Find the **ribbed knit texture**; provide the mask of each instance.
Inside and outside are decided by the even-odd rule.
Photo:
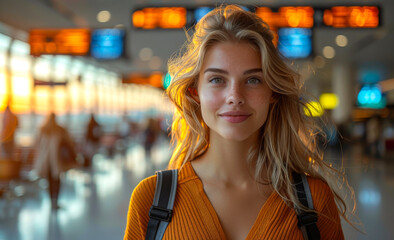
[[[215,211],[204,191],[202,183],[196,174],[191,164],[187,163],[179,173],[177,191],[172,220],[169,225],[162,239],[226,239],[225,235]],[[302,233],[297,226],[298,221],[294,209],[288,207],[275,191],[267,200],[261,209],[257,218],[246,239],[303,239]],[[153,201],[156,182],[156,176],[152,176],[140,182],[133,192],[131,197],[126,229],[124,239],[131,240],[145,239],[145,235],[149,218],[149,210]],[[320,231],[321,239],[344,239],[337,210],[332,193],[327,184],[318,179],[308,178],[313,199],[315,209],[320,212],[317,225]]]

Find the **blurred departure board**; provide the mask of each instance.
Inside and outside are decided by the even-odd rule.
[[[306,58],[310,56],[312,52],[312,30],[308,28],[280,28],[278,31],[278,39],[279,43],[278,45],[278,49],[281,54],[287,58]]]
[[[160,72],[154,72],[149,75],[140,74],[136,73],[131,74],[122,78],[122,83],[125,84],[140,84],[153,86],[159,88],[163,88],[163,78],[164,74]]]
[[[86,55],[89,53],[90,39],[90,29],[36,29],[30,31],[29,40],[30,47],[30,51],[31,55],[38,56],[44,54],[74,55]]]
[[[269,25],[276,28],[282,27],[305,28],[309,28],[313,27],[314,21],[314,9],[309,6],[303,7],[280,7],[276,13],[271,8],[265,7],[256,7],[256,14],[261,18]]]
[[[186,26],[186,12],[187,14],[186,8],[182,7],[161,7],[157,8],[145,8],[135,11],[132,15],[132,22],[134,27],[137,28],[148,29],[161,28],[165,29],[182,28]]]
[[[310,28],[322,26],[341,28],[375,28],[380,26],[381,13],[378,6],[332,6],[324,7],[302,6],[283,6],[279,7],[257,6],[250,7],[244,6],[243,8],[254,12],[266,22],[269,24],[272,29],[284,28]],[[132,27],[139,29],[178,29],[187,28],[198,22],[207,13],[214,9],[214,6],[205,6],[201,7],[190,8],[178,7],[149,7],[136,9],[132,13]]]
[[[323,22],[325,26],[329,26],[337,28],[374,28],[378,27],[380,22],[379,19],[379,8],[375,6],[336,6],[329,9],[325,9],[323,13]]]
[[[108,59],[116,59],[121,57],[124,55],[125,43],[125,29],[96,29],[92,31],[91,46],[91,56],[97,59],[107,60]]]

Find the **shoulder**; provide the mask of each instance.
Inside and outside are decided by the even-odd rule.
[[[144,179],[135,187],[131,196],[130,206],[133,210],[138,212],[143,215],[148,215],[149,210],[152,204],[155,193],[156,185],[156,175],[153,175]],[[191,178],[193,178],[193,173],[189,166],[185,166],[185,167],[181,169],[178,173],[178,184],[182,185],[183,183],[187,181]]]
[[[333,190],[330,187],[326,182],[318,178],[308,177],[308,181],[310,189],[312,196],[314,207],[318,214],[318,222],[317,224],[322,237],[325,239],[343,239],[343,232],[341,227],[341,223],[339,214],[339,210],[336,203]]]
[[[155,175],[148,177],[143,180],[137,185],[133,191],[131,199],[133,201],[150,201],[150,205],[151,204],[153,199],[155,190],[156,182],[156,175]]]
[[[307,176],[308,181],[311,191],[315,193],[316,194],[327,194],[332,192],[330,187],[329,186],[325,181],[318,178]]]
[[[156,185],[156,175],[153,175],[144,179],[135,187],[133,191],[130,199],[130,203],[128,213],[126,230],[125,235],[125,239],[144,239],[144,238],[149,220],[149,211],[153,201],[155,193]],[[192,170],[189,165],[186,164],[178,173],[178,182],[179,190],[176,192],[182,192],[182,185],[195,177]]]
[[[139,199],[143,198],[144,199],[153,200],[156,186],[156,175],[155,175],[148,177],[141,181],[135,188],[132,195],[132,199]],[[193,169],[191,167],[190,163],[186,163],[185,166],[180,169],[178,169],[178,184],[182,184],[187,181],[191,179],[193,179],[197,177],[194,173]]]
[[[149,219],[149,210],[152,204],[154,196],[156,181],[156,176],[151,176],[141,181],[136,187],[135,187],[131,196],[130,201],[127,219],[127,223],[125,233],[125,239],[144,239]]]
[[[178,178],[178,184],[181,185],[192,180],[198,179],[198,177],[195,172],[191,163],[192,162],[187,162],[179,169]]]
[[[326,205],[327,201],[330,201],[334,199],[334,196],[332,191],[328,184],[324,181],[318,178],[310,177],[308,177],[308,181],[313,200],[315,208],[318,212],[320,210]]]

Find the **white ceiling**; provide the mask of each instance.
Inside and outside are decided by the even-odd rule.
[[[151,72],[148,62],[140,61],[138,55],[140,49],[147,47],[152,48],[154,56],[159,56],[162,60],[161,71],[165,71],[166,61],[171,54],[180,47],[185,40],[185,33],[181,30],[151,30],[147,31],[132,29],[130,19],[132,10],[138,7],[153,6],[191,6],[216,5],[224,1],[195,0],[161,0],[35,0],[0,0],[0,20],[3,24],[0,31],[18,39],[27,40],[27,30],[35,28],[67,28],[86,27],[95,28],[112,27],[121,24],[126,28],[128,37],[127,50],[128,58],[114,61],[100,62],[90,59],[96,64],[120,73],[141,72]],[[374,1],[360,0],[356,1],[352,0],[343,1],[321,0],[277,0],[257,1],[245,0],[243,1],[225,1],[228,3],[241,3],[246,6],[251,5],[261,6],[265,5],[275,7],[285,5],[301,5],[322,6],[345,5],[381,5],[382,25],[379,29],[337,29],[315,28],[313,33],[314,37],[314,53],[320,56],[323,47],[327,45],[333,46],[336,50],[337,55],[332,61],[344,60],[356,65],[371,64],[383,65],[390,69],[394,69],[394,56],[393,52],[394,34],[394,0],[380,0]],[[96,19],[96,14],[102,10],[108,10],[112,14],[109,23],[99,23]],[[335,37],[339,33],[347,36],[350,44],[344,48],[335,47]]]

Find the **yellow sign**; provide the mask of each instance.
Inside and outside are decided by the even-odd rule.
[[[325,93],[321,94],[319,99],[320,103],[324,109],[334,109],[338,106],[339,102],[337,95],[333,93]]]

